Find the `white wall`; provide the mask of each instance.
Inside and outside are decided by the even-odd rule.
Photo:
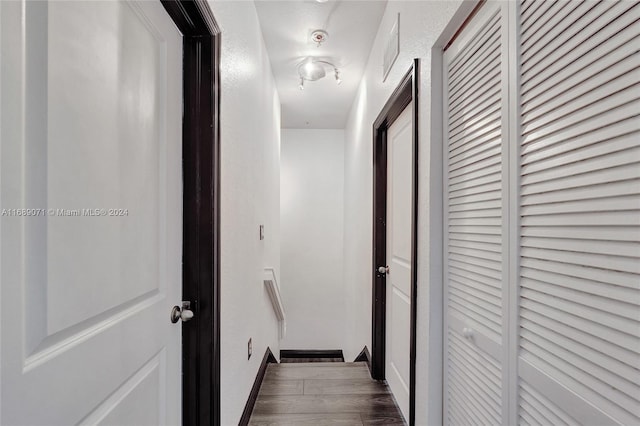
[[[348,285],[347,306],[351,306],[347,323],[350,328],[346,356],[354,356],[365,344],[371,349],[371,335],[372,171],[372,124],[395,88],[412,64],[414,58],[422,58],[421,68],[419,134],[419,160],[418,277],[417,360],[416,425],[440,424],[441,402],[441,376],[438,367],[441,349],[440,332],[441,311],[428,309],[430,300],[439,300],[442,282],[437,279],[441,267],[439,230],[432,233],[428,224],[441,215],[439,211],[430,212],[429,207],[437,204],[440,194],[430,190],[430,182],[435,185],[439,178],[437,168],[432,167],[430,141],[431,48],[463,2],[456,0],[444,1],[389,1],[372,49],[368,64],[345,129],[345,281]],[[386,82],[382,82],[382,54],[386,37],[400,12],[400,54]],[[437,163],[441,158],[436,152],[432,158]]]
[[[221,74],[222,81],[221,128],[221,307],[221,419],[223,425],[237,425],[266,349],[269,346],[276,356],[279,352],[278,325],[263,284],[263,268],[269,265],[280,271],[279,246],[279,198],[280,106],[255,7],[253,2],[210,1],[213,13],[222,30]],[[247,361],[247,340],[253,338],[253,356]],[[259,224],[265,224],[265,240],[259,241]]]
[[[287,317],[287,334],[281,345],[281,349],[343,349],[345,342],[345,289],[343,277],[343,212],[344,130],[282,129],[281,166],[281,289]]]

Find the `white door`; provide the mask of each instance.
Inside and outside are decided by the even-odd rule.
[[[514,410],[521,424],[640,424],[640,54],[640,3],[636,2],[528,2],[519,2],[517,19],[520,24],[518,47],[521,65],[518,70],[520,123],[518,148],[519,250],[517,317],[517,380],[520,397]]]
[[[457,425],[482,424],[509,424],[506,400],[508,391],[504,350],[508,348],[505,337],[509,324],[507,306],[509,286],[508,273],[508,187],[507,183],[509,139],[507,135],[508,91],[506,60],[507,2],[486,2],[444,55],[445,97],[445,195],[445,269],[444,392],[444,423]]]
[[[636,2],[555,2],[536,0],[511,2],[487,1],[444,54],[445,98],[445,252],[445,320],[444,424],[579,424],[583,425],[640,424],[640,115],[640,57],[638,53],[640,4]]]
[[[412,177],[412,136],[413,130],[412,115],[413,105],[411,102],[388,130],[387,143],[387,261],[389,271],[386,277],[386,334],[385,375],[388,383],[405,418],[409,419],[410,351],[411,287],[412,201],[413,182]]]
[[[142,425],[180,424],[181,416],[181,326],[170,322],[170,309],[181,300],[182,181],[181,174],[182,53],[181,36],[159,2],[0,2],[1,81],[0,132],[0,234],[1,362],[0,423],[8,425],[60,425],[83,424]]]

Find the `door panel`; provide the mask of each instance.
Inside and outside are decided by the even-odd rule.
[[[387,145],[387,262],[389,269],[386,279],[387,291],[386,316],[387,320],[386,335],[386,378],[392,391],[405,418],[409,419],[410,351],[411,280],[411,223],[412,201],[412,171],[413,141],[412,104],[409,104],[388,130]]]
[[[507,424],[507,407],[503,402],[506,389],[505,383],[504,342],[508,275],[507,214],[508,187],[506,183],[508,144],[505,107],[507,99],[506,72],[506,2],[487,2],[444,54],[445,98],[445,216],[447,224],[445,234],[445,307],[444,424]]]
[[[519,73],[521,121],[519,148],[520,235],[517,374],[520,393],[517,409],[518,420],[522,423],[586,424],[640,424],[640,419],[640,215],[640,89],[640,58],[638,51],[640,5],[636,2],[577,2],[569,7],[554,3],[546,6],[536,20],[533,8],[542,6],[541,0],[519,4],[522,38],[519,42],[521,69]]]
[[[2,312],[1,346],[2,378],[0,413],[2,424],[176,424],[180,422],[180,368],[181,326],[169,323],[170,308],[181,300],[182,198],[181,162],[182,38],[159,2],[26,2],[1,2],[2,35],[2,106],[0,143],[2,207],[0,273]]]
[[[162,92],[159,64],[162,42],[131,6],[116,7],[100,2],[87,6],[80,2],[75,6],[53,1],[48,8],[48,51],[47,120],[46,139],[39,141],[44,149],[30,160],[45,165],[46,181],[33,181],[26,189],[28,193],[44,188],[39,204],[74,209],[95,206],[127,206],[132,214],[123,220],[98,220],[91,216],[66,220],[50,218],[46,224],[46,239],[35,242],[38,246],[47,241],[46,261],[47,323],[49,335],[81,323],[110,309],[121,307],[140,297],[152,297],[160,292],[159,247],[165,244],[165,231],[159,226],[160,176],[160,155],[165,149],[157,124]],[[104,31],[95,31],[95,20],[104,26]],[[87,267],[69,268],[70,260]],[[95,61],[89,60],[97,51],[101,53]],[[109,50],[105,43],[119,43]],[[102,87],[96,91],[96,82],[102,82]],[[109,40],[105,40],[105,32],[110,34]],[[65,246],[64,252],[54,248]],[[64,309],[70,305],[76,309]]]

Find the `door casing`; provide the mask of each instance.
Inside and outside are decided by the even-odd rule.
[[[183,300],[190,301],[195,315],[193,320],[183,324],[182,361],[183,382],[182,411],[183,425],[220,425],[220,169],[220,42],[221,32],[206,1],[202,0],[160,0],[183,36],[183,260]]]
[[[410,408],[409,425],[415,425],[416,348],[417,284],[417,229],[418,207],[417,199],[418,189],[418,126],[420,59],[415,59],[413,64],[389,98],[373,125],[373,220],[372,293],[372,336],[371,371],[372,379],[385,380],[386,322],[386,276],[377,271],[378,266],[386,265],[386,256],[387,184],[387,133],[389,128],[409,104],[413,101],[412,168],[412,180],[413,184],[411,218],[411,276],[410,359]]]

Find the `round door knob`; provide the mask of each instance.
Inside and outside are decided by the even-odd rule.
[[[381,274],[385,274],[389,273],[389,266],[381,266],[376,270]]]
[[[170,318],[172,323],[177,323],[180,319],[184,322],[191,320],[194,316],[193,311],[189,309],[190,305],[190,302],[183,302],[182,308],[177,305],[172,308],[171,314]]]
[[[182,309],[181,312],[180,316],[183,322],[184,322],[188,321],[192,319],[194,315],[193,311],[192,311],[188,309]]]

